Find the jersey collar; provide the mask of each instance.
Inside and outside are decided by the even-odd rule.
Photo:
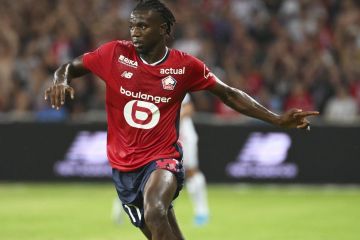
[[[152,66],[158,65],[159,64],[163,62],[167,57],[169,53],[169,51],[168,47],[166,47],[166,51],[163,57],[159,60],[153,63],[149,63],[145,60],[139,56],[142,62],[147,65]]]

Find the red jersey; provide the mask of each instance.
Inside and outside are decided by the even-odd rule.
[[[177,144],[178,138],[178,128],[181,103],[187,92],[211,88],[216,83],[216,78],[200,60],[175,49],[169,49],[167,58],[162,62],[154,66],[146,64],[139,58],[132,43],[128,41],[113,41],[103,45],[94,51],[84,54],[83,63],[85,67],[106,82],[106,105],[108,126],[107,149],[108,158],[112,167],[122,171],[131,171],[145,165],[151,161],[162,158],[179,158],[181,154]]]

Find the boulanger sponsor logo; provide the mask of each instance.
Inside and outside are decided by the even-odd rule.
[[[104,131],[88,132],[90,131],[82,131],[77,134],[66,153],[64,159],[55,163],[54,167],[54,171],[57,175],[65,177],[111,177],[111,168],[108,162],[106,151],[106,145],[107,133]]]
[[[168,76],[162,79],[162,81],[163,89],[168,90],[174,90],[175,87],[177,82],[173,77],[169,76]]]
[[[142,93],[141,91],[137,92],[132,92],[134,91],[127,90],[121,86],[120,89],[120,93],[129,97],[137,99],[142,99],[140,100],[131,100],[125,105],[123,114],[126,121],[130,126],[137,128],[146,129],[150,129],[156,126],[160,119],[160,111],[158,107],[153,103],[168,103],[171,99],[171,98],[149,95],[151,94]],[[140,101],[144,99],[146,101]]]
[[[265,133],[255,132],[250,134],[247,140],[237,157],[236,161],[228,164],[226,170],[228,175],[235,178],[271,179],[290,179],[296,177],[298,173],[298,168],[296,164],[292,163],[286,163],[288,152],[292,142],[290,136],[285,133]]]
[[[169,75],[169,74],[176,75],[181,75],[185,74],[185,67],[181,68],[161,68],[160,70],[160,74],[164,74]]]
[[[122,55],[120,55],[118,59],[119,62],[130,67],[137,68],[138,66],[138,65],[137,61],[132,60]]]
[[[140,92],[142,91],[136,92],[132,92],[134,91],[127,90],[121,86],[120,89],[120,93],[129,97],[134,97],[132,98],[139,99],[149,101],[156,103],[168,103],[171,99],[171,97],[167,98],[168,97],[155,96],[148,94]]]

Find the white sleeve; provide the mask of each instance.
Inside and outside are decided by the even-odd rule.
[[[187,93],[184,98],[182,102],[182,105],[186,104],[190,102],[191,102],[191,98],[189,93]]]

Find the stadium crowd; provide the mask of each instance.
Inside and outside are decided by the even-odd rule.
[[[319,110],[326,121],[341,123],[359,122],[360,105],[360,1],[350,0],[179,0],[166,1],[175,14],[178,24],[175,26],[171,46],[192,54],[204,61],[220,79],[235,87],[242,89],[274,111],[279,112],[295,107],[307,110]],[[90,75],[83,81],[72,81],[76,93],[74,101],[68,101],[65,108],[60,111],[53,110],[44,100],[43,91],[51,84],[54,71],[61,64],[87,51],[92,50],[104,42],[117,39],[129,39],[128,26],[129,13],[135,4],[135,0],[0,0],[0,113],[21,119],[30,114],[40,121],[59,121],[95,110],[104,110],[105,93],[104,84]],[[225,119],[240,117],[208,93],[200,92],[192,95],[198,111],[212,113]]]

